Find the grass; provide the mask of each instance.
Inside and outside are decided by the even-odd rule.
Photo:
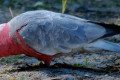
[[[82,64],[74,63],[76,64],[69,64],[75,67],[82,67]],[[89,66],[88,58],[86,58],[85,61],[85,66]]]
[[[65,12],[67,0],[62,0],[62,13],[64,13]]]
[[[83,65],[79,64],[74,64],[71,66],[77,67],[81,67]]]
[[[20,57],[20,55],[15,55],[17,56],[13,56],[2,58],[0,60],[1,64],[5,62],[8,63],[12,62],[16,62]]]
[[[89,65],[88,58],[86,58],[85,61],[85,65],[88,66]]]
[[[19,59],[20,55],[16,55],[15,57],[7,57],[6,60],[7,63],[14,62],[15,62]]]

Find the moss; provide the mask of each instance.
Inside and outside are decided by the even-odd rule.
[[[7,63],[16,62],[20,57],[20,55],[15,55],[17,56],[13,56],[2,58],[1,57],[0,62],[1,64],[5,62]]]
[[[85,61],[85,65],[88,66],[89,65],[88,58],[86,58]]]
[[[76,64],[71,64],[72,66],[77,67],[81,67],[83,65],[79,64],[75,63]]]

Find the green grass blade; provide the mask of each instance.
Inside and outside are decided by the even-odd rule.
[[[64,13],[65,12],[67,0],[62,0],[62,13]]]
[[[85,63],[86,67],[87,66],[89,65],[88,60],[88,58],[86,58]]]

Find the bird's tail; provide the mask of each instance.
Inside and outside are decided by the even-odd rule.
[[[108,37],[113,35],[120,34],[120,25],[112,24],[100,22],[90,21],[91,22],[101,26],[105,28],[106,30],[106,34],[102,37],[105,38],[103,37]]]
[[[87,49],[95,49],[93,50],[98,49],[102,49],[111,51],[116,52],[120,52],[120,45],[118,44],[107,41],[103,40],[99,40],[101,41],[97,41],[89,44],[84,48]]]

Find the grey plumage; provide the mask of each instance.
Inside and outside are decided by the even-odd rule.
[[[94,51],[102,49],[103,50],[107,50],[116,52],[120,52],[120,45],[116,43],[111,42],[104,40],[100,40],[96,41],[85,46],[84,45],[84,50],[88,51],[92,51],[93,50]]]
[[[22,26],[24,26],[19,32],[20,35],[28,46],[32,48],[38,52],[43,53],[49,55],[53,55],[59,53],[69,53],[75,51],[79,51],[79,49],[87,45],[87,44],[97,40],[103,37],[108,34],[113,34],[115,31],[110,30],[112,29],[108,29],[100,25],[92,23],[87,20],[79,18],[69,15],[67,15],[59,13],[52,12],[50,11],[41,10],[39,11],[32,11],[24,13],[16,17],[12,20],[9,22],[10,28],[10,36],[14,35],[14,32]]]

